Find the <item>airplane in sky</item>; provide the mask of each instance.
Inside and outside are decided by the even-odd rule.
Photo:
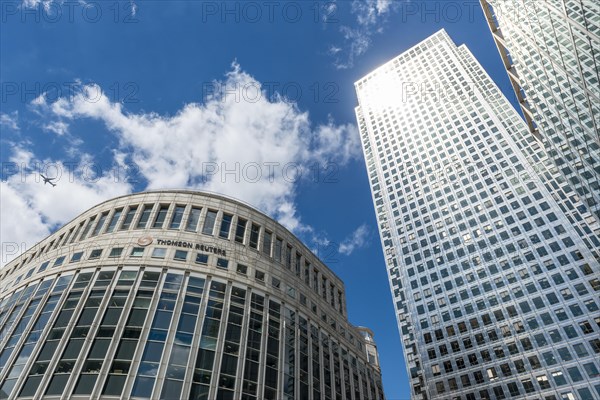
[[[45,176],[42,174],[40,174],[44,181],[44,184],[48,183],[52,185],[54,187],[57,185],[51,181],[55,179],[56,178],[49,178]]]

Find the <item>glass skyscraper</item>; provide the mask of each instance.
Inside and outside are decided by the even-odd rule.
[[[212,194],[187,191],[145,192],[113,199],[86,211],[0,270],[0,399],[75,399],[253,400],[384,399],[377,353],[371,330],[352,326],[347,319],[344,283],[290,232],[267,216],[238,201]]]
[[[580,198],[560,176],[516,111],[465,46],[456,46],[443,29],[354,83],[359,103],[356,114],[400,333],[414,399],[487,399],[530,398],[583,400],[600,398],[600,278],[600,227]]]
[[[480,0],[494,38],[531,132],[540,139],[551,159],[594,214],[600,221],[600,3],[596,0],[557,0],[551,1],[529,0]]]

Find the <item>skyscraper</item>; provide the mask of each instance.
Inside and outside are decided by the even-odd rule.
[[[400,333],[413,394],[415,399],[482,399],[523,398],[529,395],[549,399],[587,399],[600,397],[599,357],[600,351],[599,277],[600,263],[599,225],[551,164],[522,119],[465,46],[457,47],[442,30],[355,82],[359,104],[356,113]]]
[[[347,319],[343,282],[287,230],[267,216],[238,201],[212,194],[187,191],[161,191],[124,196],[102,203],[80,215],[0,270],[0,399],[178,399],[279,399],[384,399],[377,354],[371,330],[353,327]]]
[[[562,0],[550,1],[528,0],[480,0],[489,25],[530,130],[540,140],[551,159],[596,217],[600,221],[600,3],[595,0]]]

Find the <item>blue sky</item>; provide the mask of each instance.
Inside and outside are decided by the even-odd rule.
[[[315,250],[346,284],[350,321],[374,329],[381,357],[384,386],[388,399],[409,399],[408,383],[354,116],[356,101],[353,83],[368,72],[444,27],[457,44],[465,43],[512,102],[514,97],[477,1],[385,1],[279,2],[143,1],[59,2],[47,0],[0,1],[0,112],[2,179],[0,183],[3,263],[95,203],[120,194],[156,188],[197,188],[226,193],[255,205],[280,220]],[[39,172],[58,177],[58,187],[44,186],[38,179]]]

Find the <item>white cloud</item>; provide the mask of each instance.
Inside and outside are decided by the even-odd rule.
[[[2,220],[0,227],[0,238],[2,238],[2,265],[45,237],[55,228],[67,222],[83,211],[105,200],[131,192],[132,188],[124,180],[115,180],[114,174],[108,172],[101,176],[94,176],[91,169],[82,174],[82,165],[89,165],[90,155],[85,155],[79,162],[79,166],[52,160],[37,160],[31,152],[15,145],[10,161],[16,164],[18,170],[0,183],[0,213]],[[55,178],[56,187],[43,183],[39,173]]]
[[[261,84],[235,64],[224,81],[217,86],[228,91],[218,92],[203,104],[187,104],[175,116],[162,116],[155,113],[127,114],[119,103],[113,103],[103,94],[98,98],[98,87],[84,86],[81,93],[70,101],[61,98],[49,107],[51,114],[61,119],[91,118],[102,121],[121,143],[116,155],[122,159],[129,158],[137,164],[150,189],[192,187],[218,192],[238,198],[256,206],[274,216],[291,229],[297,229],[300,225],[294,202],[295,186],[300,176],[307,173],[313,162],[334,162],[343,164],[360,155],[358,132],[353,125],[335,125],[333,121],[312,128],[308,114],[281,98],[269,99],[265,91],[258,97],[247,88],[260,88]]]
[[[369,230],[366,224],[363,224],[356,229],[353,233],[340,244],[338,249],[339,253],[346,255],[350,255],[356,250],[362,247],[367,243],[369,235]]]
[[[334,66],[338,69],[347,69],[353,67],[355,58],[365,53],[371,45],[372,37],[374,34],[383,32],[383,26],[388,15],[396,9],[399,3],[391,0],[353,0],[351,4],[351,13],[355,18],[355,23],[352,27],[345,25],[340,26],[340,32],[344,39],[344,43],[338,46],[332,45],[329,49],[329,55],[335,57]]]
[[[36,8],[42,5],[46,11],[49,11],[52,3],[55,0],[23,0],[22,5],[26,8]]]
[[[53,121],[49,123],[44,125],[43,128],[44,130],[56,133],[57,135],[61,136],[68,132],[68,129],[69,125],[63,121]]]
[[[13,149],[12,155],[10,156],[9,161],[19,166],[26,166],[32,164],[33,155],[30,151],[26,150],[21,146],[14,146]]]
[[[336,163],[342,165],[361,155],[358,133],[355,127],[349,124],[337,125],[331,120],[324,124],[313,126],[307,113],[300,111],[296,105],[279,97],[269,98],[264,90],[259,99],[244,97],[249,93],[242,88],[260,88],[261,84],[235,64],[218,87],[228,90],[216,93],[203,104],[187,104],[174,115],[126,112],[121,104],[112,102],[94,86],[82,86],[80,94],[48,104],[43,96],[30,103],[47,125],[85,119],[100,120],[118,141],[118,146],[113,151],[113,164],[135,163],[144,182],[136,189],[192,188],[216,192],[234,197],[249,203],[270,215],[294,232],[310,234],[312,228],[302,223],[297,211],[296,190],[303,177],[308,178],[315,164]],[[48,225],[61,224],[76,216],[82,209],[82,205],[88,207],[102,200],[135,189],[125,184],[115,185],[108,178],[94,183],[59,183],[56,188],[28,182],[19,185],[22,204],[30,204]],[[3,224],[3,237],[12,237],[9,224]],[[15,189],[18,182],[10,180],[6,184]],[[230,91],[239,89],[237,99]],[[72,193],[63,199],[63,191]],[[82,201],[72,202],[82,196]]]
[[[130,0],[130,7],[131,17],[135,18],[134,17],[136,16],[138,7],[136,3],[132,0]]]
[[[41,94],[33,100],[31,102],[32,105],[35,106],[46,106],[47,104],[45,96],[43,93]]]
[[[19,131],[18,118],[18,111],[13,111],[13,112],[9,114],[0,112],[0,128],[6,128],[15,131]]]
[[[376,6],[378,14],[383,14],[387,13],[392,5],[392,0],[377,0]]]
[[[331,55],[335,55],[342,51],[342,48],[337,46],[331,45],[329,49],[328,50],[328,54]]]
[[[49,226],[43,221],[41,216],[38,211],[32,208],[18,188],[3,181],[0,181],[0,212],[2,216],[2,223],[0,227],[1,246],[2,246],[0,265],[3,265],[22,252],[50,233]]]
[[[327,125],[321,125],[317,128],[315,138],[315,145],[312,156],[323,165],[332,160],[344,164],[353,159],[357,159],[362,156],[359,133],[357,128],[354,124],[336,125],[331,118]]]

